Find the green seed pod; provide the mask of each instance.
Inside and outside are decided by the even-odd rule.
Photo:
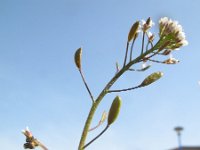
[[[112,124],[113,122],[114,124],[114,122],[117,118],[120,111],[121,103],[121,98],[118,96],[116,96],[112,103],[112,104],[109,111],[108,120],[108,126]]]
[[[144,79],[144,81],[142,82],[140,86],[142,87],[145,86],[149,85],[159,79],[163,76],[163,73],[161,72],[156,72],[154,73],[153,73]]]
[[[78,69],[81,70],[81,62],[82,52],[82,48],[81,48],[77,49],[77,51],[75,53],[74,57],[75,63]]]
[[[134,23],[131,28],[129,32],[128,38],[128,42],[130,42],[136,35],[139,28],[139,21],[138,21]]]

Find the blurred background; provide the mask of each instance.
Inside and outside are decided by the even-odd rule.
[[[161,71],[165,74],[159,81],[145,88],[119,94],[123,101],[120,116],[114,125],[98,140],[87,149],[90,150],[100,150],[104,149],[119,150],[165,150],[179,148],[177,134],[173,129],[181,125],[184,129],[181,134],[182,146],[200,146],[200,134],[199,130],[200,124],[200,87],[198,83],[200,79],[199,61],[200,53],[198,45],[200,32],[199,27],[200,20],[199,13],[200,2],[196,0],[189,1],[175,0],[164,1],[160,0],[127,0],[123,1],[111,0],[107,1],[77,0],[0,0],[0,123],[0,148],[6,150],[22,150],[26,138],[21,134],[21,130],[28,126],[35,136],[39,139],[51,150],[55,149],[64,150],[73,150],[77,149],[84,123],[91,105],[91,101],[74,63],[74,53],[79,47],[83,48],[82,66],[85,77],[94,96],[97,97],[99,93],[114,74],[116,60],[122,67],[124,57],[128,32],[135,21],[151,17],[155,24],[151,31],[158,37],[158,22],[160,18],[166,16],[178,21],[183,26],[189,45],[173,53],[174,57],[181,61],[176,65],[163,65],[152,63],[152,67],[144,73],[137,73],[133,72],[127,73],[115,84],[115,88],[127,88],[141,83],[146,76],[155,71]],[[108,111],[113,99],[117,94],[111,94],[106,97],[98,109],[91,126],[97,125],[103,111]],[[89,134],[88,141],[103,129],[103,126]],[[142,43],[138,42],[136,47],[140,47]],[[135,55],[140,50],[134,49]]]

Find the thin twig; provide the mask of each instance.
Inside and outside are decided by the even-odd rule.
[[[160,61],[156,60],[148,59],[149,61],[158,63],[165,64],[163,61]]]
[[[38,140],[38,145],[44,150],[48,150],[48,148],[43,144],[39,141]]]
[[[109,125],[107,125],[104,130],[100,133],[93,139],[84,146],[83,149],[84,149],[92,143],[102,135],[109,127]]]
[[[132,60],[132,56],[133,48],[136,38],[134,38],[131,45],[130,56],[130,62]]]
[[[141,85],[138,86],[125,89],[115,90],[109,90],[108,93],[119,92],[123,92],[136,89],[141,87]]]
[[[127,65],[126,64],[127,56],[128,54],[129,42],[127,41],[126,51],[124,61],[124,65],[123,66]]]
[[[90,96],[93,103],[94,103],[94,99],[90,90],[87,84],[83,74],[81,70],[79,68],[79,71],[80,73],[85,86]]]
[[[149,40],[146,46],[146,52],[148,49],[148,47],[150,43]]]
[[[145,35],[145,31],[143,31],[142,46],[141,55],[143,54],[144,48],[144,41]]]

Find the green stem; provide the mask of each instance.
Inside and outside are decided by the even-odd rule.
[[[127,56],[128,54],[129,42],[127,41],[126,53],[125,54],[124,63],[123,68],[126,64]]]
[[[93,103],[94,103],[94,99],[90,90],[88,86],[84,76],[81,70],[79,68],[79,71],[85,86],[90,96]]]
[[[138,86],[137,86],[129,88],[117,90],[109,90],[108,93],[119,92],[123,92],[132,90],[143,87],[140,85]]]
[[[145,35],[145,31],[143,31],[142,43],[142,47],[141,54],[142,56],[144,49],[144,41]]]
[[[132,65],[137,63],[141,61],[145,56],[151,53],[155,50],[156,47],[159,42],[158,40],[158,43],[152,48],[139,56],[133,60],[131,61],[126,65],[117,73],[115,75],[108,83],[99,95],[93,104],[88,115],[84,128],[82,134],[78,149],[79,150],[83,150],[84,148],[85,143],[90,126],[92,120],[96,110],[98,106],[104,97],[108,92],[111,87],[123,73],[127,71]]]
[[[104,130],[93,139],[82,148],[84,148],[88,147],[88,146],[101,136],[109,127],[109,125],[107,125]]]
[[[133,48],[136,38],[134,38],[132,42],[130,53],[130,61],[132,61],[132,58]]]

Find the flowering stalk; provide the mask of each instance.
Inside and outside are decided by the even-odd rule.
[[[85,124],[80,141],[78,148],[78,150],[83,150],[87,147],[102,135],[110,126],[110,125],[114,123],[118,116],[120,110],[121,104],[121,98],[118,96],[114,99],[109,112],[107,125],[102,132],[101,132],[94,138],[90,142],[86,144],[86,139],[89,131],[91,131],[90,126],[97,108],[103,99],[108,93],[128,91],[147,86],[153,83],[162,77],[163,73],[161,72],[155,72],[145,78],[142,83],[137,86],[131,88],[127,88],[116,90],[110,90],[114,83],[127,71],[144,71],[151,67],[150,65],[146,65],[141,68],[143,69],[132,69],[131,67],[137,63],[141,63],[145,64],[148,61],[159,63],[168,64],[175,64],[180,62],[174,58],[170,58],[166,60],[162,61],[155,60],[151,58],[158,54],[165,56],[171,53],[172,51],[177,49],[188,44],[187,40],[185,38],[185,34],[183,31],[182,26],[178,24],[178,22],[172,20],[165,17],[160,19],[159,24],[159,34],[160,38],[157,43],[153,46],[154,35],[147,32],[154,24],[150,18],[142,22],[142,27],[140,26],[140,22],[138,21],[134,23],[128,35],[128,37],[123,67],[120,70],[117,62],[116,66],[117,72],[106,85],[96,99],[94,99],[90,90],[86,82],[82,72],[81,58],[82,54],[82,49],[80,48],[76,51],[74,59],[77,67],[80,73],[85,86],[92,100],[92,104],[87,118]],[[44,150],[49,150],[42,143],[35,138],[33,136],[29,129],[21,131],[26,137],[26,142],[24,145],[24,149],[33,149],[39,146]],[[141,54],[134,59],[132,59],[132,54],[134,43],[140,31],[140,27],[143,33],[142,40],[142,47]],[[91,129],[94,129],[103,123],[106,117],[104,113],[98,125]],[[145,35],[147,35],[148,39],[146,47],[146,51],[144,51]],[[130,53],[128,53],[129,49],[129,44],[132,40],[132,43]],[[128,55],[130,55],[130,60],[127,62]],[[152,48],[148,49],[148,48],[150,43]]]
[[[140,25],[138,21],[134,24],[133,25],[129,33],[126,48],[124,63],[123,67],[119,70],[118,64],[117,67],[117,71],[113,78],[109,81],[92,105],[89,113],[84,127],[79,145],[78,150],[82,150],[92,143],[93,142],[98,138],[107,130],[108,126],[97,136],[87,144],[85,146],[85,143],[90,126],[92,120],[96,110],[98,106],[106,94],[114,92],[119,92],[136,89],[142,87],[146,86],[154,82],[159,79],[162,75],[162,73],[160,72],[156,72],[150,75],[138,86],[137,86],[130,88],[118,90],[110,90],[110,89],[115,82],[127,71],[131,70],[131,66],[138,63],[145,61],[152,61],[150,58],[158,54],[163,53],[163,55],[171,53],[170,52],[170,51],[185,45],[187,45],[187,41],[185,39],[185,35],[180,25],[179,26],[177,22],[174,22],[165,17],[166,18],[161,18],[159,22],[160,26],[160,38],[157,43],[153,46],[154,35],[146,36],[148,36],[148,42],[146,47],[146,51],[144,53],[144,44],[145,38],[144,38],[147,33],[147,29],[148,31],[152,26],[154,24],[150,18],[149,17],[145,23],[143,20],[142,27],[143,34],[142,43],[142,47],[141,54],[133,60],[132,59],[132,51],[135,40],[137,37],[139,30]],[[128,53],[129,47],[129,43],[132,39],[133,40],[132,42],[130,54],[130,59],[128,63],[126,62],[127,60]],[[162,63],[169,64],[174,64],[178,62],[173,59],[169,59],[167,60],[162,62]],[[148,51],[148,46],[149,42],[151,45],[151,47]],[[144,71],[150,67],[146,67],[146,68],[142,70],[140,71]],[[160,62],[156,60],[155,60],[154,62]]]
[[[22,132],[26,137],[26,143],[24,144],[24,148],[27,149],[33,149],[39,146],[40,147],[44,150],[48,150],[48,148],[38,140],[35,138],[34,137],[30,131],[28,127],[24,130],[22,130]]]

